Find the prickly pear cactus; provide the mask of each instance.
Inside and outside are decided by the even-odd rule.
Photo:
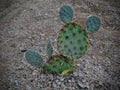
[[[92,33],[96,32],[99,28],[101,24],[100,19],[96,16],[89,16],[87,20],[86,21],[86,31],[90,33]]]
[[[44,72],[47,74],[52,74],[50,73],[55,74],[60,74],[65,70],[69,70],[71,73],[73,71],[72,60],[64,56],[60,55],[58,56],[53,56],[49,59],[44,68]]]
[[[77,59],[81,57],[86,53],[88,45],[88,38],[86,32],[92,33],[96,32],[99,28],[101,23],[99,18],[96,16],[89,16],[86,21],[86,26],[87,27],[83,28],[79,25],[71,21],[73,17],[73,11],[71,7],[66,5],[62,7],[61,8],[59,12],[60,18],[64,23],[66,23],[60,31],[58,36],[57,41],[58,50],[60,51],[61,55],[52,56],[53,50],[52,44],[50,39],[48,39],[47,52],[46,56],[47,54],[49,58],[49,59],[46,64],[43,63],[43,59],[42,58],[38,53],[31,50],[28,50],[25,55],[27,61],[32,65],[38,67],[43,67],[44,73],[47,74],[53,74],[68,75],[73,72],[74,68],[73,60]]]
[[[67,23],[71,21],[73,17],[73,11],[71,7],[69,6],[65,6],[67,5],[63,6],[62,6],[59,13],[61,20],[65,23]]]
[[[31,50],[28,50],[25,55],[26,59],[28,62],[29,63],[34,66],[39,67],[43,67],[44,65],[42,57],[36,52]]]
[[[88,42],[88,38],[86,34],[86,31],[77,24],[75,23],[69,23],[67,24],[63,27],[59,33],[59,35],[57,41],[58,48],[60,52],[60,53],[66,56],[70,57],[74,59],[77,59],[84,55],[87,50]]]

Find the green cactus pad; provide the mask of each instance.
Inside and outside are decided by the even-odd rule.
[[[60,52],[60,53],[64,54],[64,55],[74,59],[77,59],[83,56],[87,50],[88,42],[88,38],[86,34],[86,31],[77,24],[73,23],[69,23],[67,24],[63,27],[59,33],[58,39],[57,42],[58,48]]]
[[[59,13],[61,20],[65,23],[67,23],[71,21],[73,17],[73,11],[71,7],[69,6],[65,6],[67,5],[63,6],[62,6]]]
[[[99,28],[101,24],[100,19],[96,16],[89,16],[87,20],[86,21],[86,31],[90,33],[92,33],[96,32]]]
[[[47,52],[48,57],[51,57],[53,52],[53,49],[52,44],[50,39],[48,39]]]
[[[44,68],[44,72],[47,74],[60,74],[65,70],[70,70],[72,72],[73,71],[72,60],[64,56],[60,55],[58,56],[54,56],[50,57],[50,58],[46,64]]]
[[[31,50],[28,50],[25,55],[26,59],[28,62],[29,63],[34,66],[39,67],[43,67],[44,66],[42,57],[36,52]]]

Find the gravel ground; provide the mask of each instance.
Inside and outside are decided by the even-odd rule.
[[[120,90],[120,8],[120,4],[119,0],[9,0],[6,4],[6,0],[1,0],[0,7],[0,65],[0,90]],[[89,36],[89,45],[88,50],[85,56],[76,61],[75,60],[76,65],[76,69],[73,73],[68,76],[51,75],[47,75],[43,74],[43,70],[34,67],[28,64],[24,56],[25,52],[21,52],[24,50],[28,50],[31,49],[39,52],[44,59],[44,63],[48,59],[46,55],[46,47],[48,38],[52,39],[54,50],[53,54],[57,54],[57,50],[56,41],[58,33],[64,24],[59,17],[59,8],[64,5],[69,5],[73,8],[74,12],[74,16],[73,21],[74,21],[84,26],[84,23],[88,15],[96,15],[100,17],[102,24],[99,31]]]

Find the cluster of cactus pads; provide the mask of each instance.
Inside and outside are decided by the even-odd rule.
[[[73,60],[77,59],[81,57],[86,53],[88,45],[88,41],[87,32],[89,33],[93,33],[97,31],[99,29],[101,22],[100,24],[100,19],[96,16],[91,16],[87,18],[85,28],[80,26],[79,24],[72,22],[71,21],[73,17],[73,11],[71,7],[66,5],[62,7],[61,8],[59,13],[60,17],[60,18],[65,24],[61,30],[60,31],[57,40],[58,50],[60,51],[61,55],[58,55],[52,56],[53,49],[52,47],[51,40],[48,40],[47,53],[49,59],[46,64],[45,62],[44,64],[42,57],[39,55],[40,54],[31,50],[28,50],[25,55],[26,59],[31,65],[41,68],[43,68],[45,74],[59,74],[63,75],[73,72],[74,69],[73,64]]]
[[[60,74],[64,75],[72,72],[73,70],[74,69],[72,63],[73,65],[73,60],[72,60],[69,58],[62,55],[51,56],[47,62],[47,63],[44,64],[43,60],[40,55],[40,54],[34,51],[30,50],[28,50],[25,55],[26,59],[28,62],[29,63],[34,66],[39,68],[43,68],[45,74]],[[66,70],[67,70],[69,71],[63,74],[62,73]]]

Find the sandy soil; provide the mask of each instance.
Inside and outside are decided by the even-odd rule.
[[[0,90],[120,90],[120,5],[120,0],[7,0],[1,0],[0,7],[0,65]],[[48,59],[46,55],[46,47],[48,38],[50,38],[52,41],[54,49],[54,54],[58,54],[55,51],[57,51],[56,42],[59,30],[63,27],[64,23],[60,20],[59,15],[59,8],[64,5],[69,5],[73,8],[74,12],[74,16],[73,21],[83,25],[88,15],[97,15],[100,19],[102,24],[98,32],[93,34],[89,34],[89,40],[90,44],[89,45],[88,50],[85,56],[76,61],[76,66],[77,66],[76,70],[72,74],[68,76],[50,75],[45,75],[42,70],[29,65],[24,56],[25,52],[21,51],[26,50],[32,49],[40,53],[44,59],[44,63]]]

